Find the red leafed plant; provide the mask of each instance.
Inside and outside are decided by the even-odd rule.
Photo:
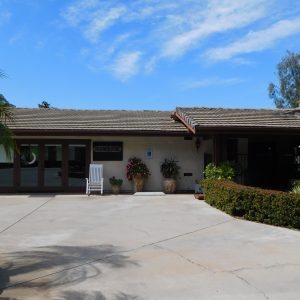
[[[133,157],[128,160],[128,163],[126,167],[127,171],[126,175],[128,180],[131,181],[132,181],[134,176],[139,175],[140,175],[145,178],[146,178],[150,175],[151,175],[149,170],[145,163],[142,162],[142,160],[136,157]]]

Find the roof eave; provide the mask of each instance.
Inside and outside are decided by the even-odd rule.
[[[247,133],[264,134],[266,133],[279,134],[281,133],[300,134],[300,128],[298,127],[289,127],[261,126],[199,126],[199,125],[195,127],[195,134],[198,135],[210,133]]]
[[[97,135],[108,136],[185,136],[188,131],[182,130],[112,130],[84,129],[25,129],[12,129],[13,134],[18,137],[21,136],[86,136],[88,135],[93,136]]]

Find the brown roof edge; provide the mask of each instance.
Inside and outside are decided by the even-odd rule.
[[[171,118],[173,118],[175,120],[179,121],[184,124],[183,125],[187,127],[187,129],[193,133],[194,134],[196,134],[196,132],[195,128],[190,125],[185,119],[186,118],[182,117],[177,111],[172,113]]]
[[[106,136],[185,136],[189,130],[183,131],[177,131],[151,130],[144,131],[142,130],[121,130],[123,131],[118,130],[114,131],[114,130],[107,131],[99,130],[60,130],[58,129],[54,130],[32,129],[16,129],[12,130],[13,134],[17,137],[22,136],[76,136],[93,136],[97,135]]]
[[[226,134],[233,134],[238,133],[243,134],[241,133],[249,134],[247,133],[254,134],[273,134],[271,135],[278,134],[300,134],[300,128],[298,127],[269,127],[259,126],[255,127],[245,126],[241,127],[231,126],[196,126],[196,135],[207,134],[217,134],[215,133],[221,134],[225,133]]]

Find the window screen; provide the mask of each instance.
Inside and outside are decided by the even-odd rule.
[[[93,160],[96,161],[122,161],[123,159],[123,143],[121,142],[94,142],[93,145]]]

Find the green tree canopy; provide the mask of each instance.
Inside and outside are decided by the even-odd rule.
[[[273,83],[270,83],[268,88],[269,96],[274,102],[277,108],[294,108],[299,107],[300,101],[300,54],[288,51],[286,55],[282,58],[281,62],[277,66],[277,74],[279,81],[279,86],[277,86]]]
[[[9,102],[1,93],[0,96],[0,104],[6,105],[11,107],[15,107],[13,104],[9,103]]]
[[[38,103],[38,107],[41,108],[52,108],[50,104],[46,101],[42,101],[39,105]]]
[[[10,104],[1,93],[0,95],[0,143],[4,148],[7,157],[11,158],[11,150],[15,148],[15,143],[11,130],[8,128],[7,123],[13,121],[13,114],[12,109],[13,105]],[[5,75],[0,69],[0,77],[5,77]]]

